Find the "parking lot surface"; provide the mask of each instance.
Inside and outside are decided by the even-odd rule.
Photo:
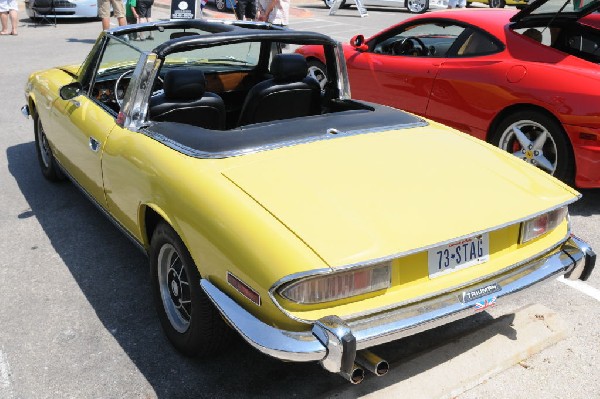
[[[510,313],[502,328],[485,328],[494,322],[487,313],[372,350],[390,361],[392,369],[402,370],[376,380],[371,375],[363,385],[351,386],[339,376],[325,372],[318,364],[283,363],[260,354],[238,338],[227,353],[212,359],[187,359],[177,353],[163,336],[151,299],[147,260],[71,183],[51,184],[42,178],[35,155],[32,122],[22,117],[19,109],[24,103],[23,88],[31,71],[81,62],[93,44],[101,28],[99,21],[59,21],[58,26],[34,26],[21,10],[18,37],[0,37],[0,73],[4,80],[0,92],[0,154],[0,304],[0,398],[122,398],[353,397],[369,395],[413,377],[416,384],[437,384],[457,378],[457,367],[447,367],[445,376],[431,371],[439,364],[486,345],[498,336],[517,341],[524,332],[512,324]],[[497,372],[480,381],[462,384],[457,390],[440,394],[464,398],[548,397],[553,398],[600,398],[600,381],[595,377],[600,361],[600,274],[597,269],[588,282],[570,285],[556,279],[517,300],[511,311],[534,303],[549,309],[564,325],[564,334],[556,343],[515,364],[497,368]],[[369,16],[361,19],[353,7],[330,17],[320,1],[295,2],[290,28],[323,32],[343,42],[359,32],[368,36],[411,15],[402,8],[369,8]],[[583,198],[571,208],[573,231],[600,252],[600,190],[582,190]],[[231,19],[232,14],[220,13],[209,5],[206,16]],[[168,9],[155,6],[154,17],[167,19]],[[500,354],[506,350],[500,341],[486,350]],[[485,366],[474,361],[472,368]],[[431,354],[445,352],[445,358]]]

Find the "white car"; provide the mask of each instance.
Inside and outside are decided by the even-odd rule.
[[[57,18],[98,18],[98,11],[97,0],[54,0],[55,14]],[[25,0],[25,7],[28,17],[32,19],[36,17],[31,7],[33,4],[34,0]]]
[[[423,13],[430,8],[447,8],[448,4],[448,0],[362,0],[362,5],[366,7],[369,6],[379,6],[402,7],[407,8],[409,12],[417,14]],[[340,8],[347,7],[353,4],[357,4],[355,0],[342,0]],[[327,8],[331,8],[336,0],[322,0]]]

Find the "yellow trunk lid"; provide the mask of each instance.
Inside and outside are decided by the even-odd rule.
[[[576,199],[577,193],[548,175],[476,139],[433,124],[426,127],[351,136],[258,153],[242,157],[233,168],[223,171],[224,175],[265,208],[333,268],[403,253],[511,223]]]

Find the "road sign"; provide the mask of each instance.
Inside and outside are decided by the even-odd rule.
[[[194,19],[196,15],[196,0],[171,0],[171,19]]]

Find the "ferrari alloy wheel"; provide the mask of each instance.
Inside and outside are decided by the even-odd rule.
[[[231,332],[200,286],[200,277],[188,251],[175,231],[168,224],[160,223],[152,234],[150,255],[153,291],[155,302],[162,326],[171,343],[186,356],[209,355],[221,351],[226,343]]]
[[[224,11],[226,7],[226,0],[215,0],[215,5],[218,11]]]
[[[552,118],[542,113],[534,111],[520,111],[510,116],[500,123],[491,141],[500,148],[566,182],[570,183],[573,177],[574,163],[570,144],[560,124]]]
[[[40,117],[34,114],[34,128],[36,147],[36,152],[42,173],[45,178],[51,181],[56,181],[63,180],[63,175],[53,155],[50,145],[48,141]]]
[[[489,7],[492,8],[503,8],[507,5],[506,4],[505,0],[489,0]]]
[[[405,4],[407,9],[412,13],[419,14],[426,12],[429,8],[429,0],[406,0]]]
[[[314,78],[319,84],[322,90],[324,89],[327,82],[326,66],[321,62],[317,60],[308,60],[308,76]]]

